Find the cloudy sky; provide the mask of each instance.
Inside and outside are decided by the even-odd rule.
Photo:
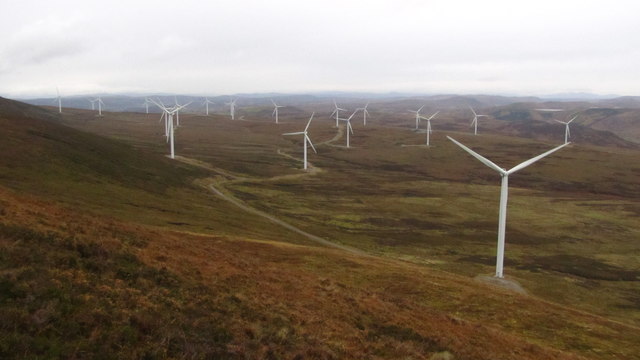
[[[392,1],[278,0],[263,1],[227,0],[193,1],[69,1],[0,0],[1,19],[0,24],[0,96],[11,97],[52,96],[57,85],[63,95],[103,92],[168,93],[214,95],[248,92],[366,91],[371,92],[474,93],[537,95],[570,92],[588,92],[602,94],[640,95],[640,1],[582,1],[564,0],[514,1],[396,0]]]

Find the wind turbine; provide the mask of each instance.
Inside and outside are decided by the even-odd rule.
[[[102,106],[104,106],[103,100],[102,102],[100,95],[97,98],[92,101],[96,103],[97,103],[98,107],[98,112],[99,112],[98,116],[102,117]],[[94,110],[96,109],[94,108],[93,108]],[[93,106],[93,103],[92,104]]]
[[[55,99],[54,99],[53,103],[55,103],[57,101],[59,109],[59,113],[62,113],[61,100],[60,92],[58,87],[56,87],[57,94],[57,98]]]
[[[367,104],[362,108],[357,108],[356,111],[361,110],[363,111],[363,122],[364,126],[366,126],[367,115],[370,115],[367,109],[367,107],[369,104],[369,102],[367,102]]]
[[[91,103],[92,110],[95,110],[95,104],[96,100],[89,99],[88,101]]]
[[[499,212],[498,237],[496,267],[496,277],[503,278],[504,249],[505,247],[505,235],[508,193],[508,176],[526,167],[560,149],[569,144],[570,143],[566,143],[550,150],[542,154],[523,162],[508,170],[502,168],[459,142],[448,136],[447,138],[490,168],[498,172],[502,176]]]
[[[179,115],[179,111],[187,106],[193,102],[186,103],[188,104],[180,105],[177,101],[177,97],[174,96],[175,107],[177,108],[176,115],[176,127],[178,127],[180,126]]]
[[[438,111],[432,115],[428,118],[422,117],[422,116],[419,118],[426,120],[427,120],[427,140],[426,145],[429,146],[430,146],[430,135],[432,132],[430,121],[432,119],[440,112]]]
[[[338,107],[336,102],[334,99],[334,105],[335,109],[334,110],[330,116],[331,118],[335,113],[336,123],[336,127],[338,127],[339,115],[339,111],[346,111],[346,109],[343,109]]]
[[[149,98],[145,97],[145,100],[143,104],[145,106],[146,110],[146,114],[149,114],[149,103],[151,102]]]
[[[205,101],[203,103],[206,107],[206,114],[208,117],[209,113],[209,104],[213,104],[214,102],[210,100],[206,97],[205,96]]]
[[[314,114],[313,112],[312,114],[303,132],[286,133],[282,134],[286,136],[291,135],[303,135],[304,137],[304,169],[306,170],[308,166],[307,163],[307,142],[310,144],[314,152],[317,154],[317,152],[310,139],[308,135],[308,129],[313,118]]]
[[[351,125],[350,121],[357,112],[359,110],[355,110],[354,112],[349,118],[345,119],[339,119],[340,121],[344,121],[347,123],[346,128],[346,145],[348,149],[350,146],[350,138],[349,133],[353,134],[353,129]]]
[[[275,121],[277,125],[278,123],[278,108],[283,107],[285,106],[283,106],[277,105],[272,99],[271,101],[274,106],[274,110],[272,114],[272,117],[275,116]]]
[[[420,112],[424,107],[424,105],[417,110],[418,111],[408,110],[408,111],[416,114],[416,118],[415,116],[416,121],[416,125],[415,130],[418,130],[420,117]]]
[[[229,102],[225,104],[230,106],[230,115],[232,120],[235,120],[235,104],[237,99],[233,100]]]
[[[174,142],[174,134],[173,115],[179,113],[177,112],[187,105],[176,105],[173,107],[168,107],[164,106],[160,101],[160,103],[154,102],[156,101],[151,100],[152,102],[163,110],[163,115],[165,119],[165,126],[166,132],[168,136],[168,140],[170,143],[170,158],[173,159],[175,158]]]
[[[572,119],[567,122],[565,122],[558,120],[554,120],[562,124],[565,124],[565,144],[569,143],[568,142],[568,138],[570,137],[570,133],[569,124],[573,121],[579,116],[577,115],[575,115]]]
[[[469,107],[471,111],[472,111],[474,115],[474,119],[472,121],[470,126],[474,126],[475,124],[474,131],[474,135],[477,135],[478,119],[480,117],[486,117],[489,115],[478,115],[470,105]]]

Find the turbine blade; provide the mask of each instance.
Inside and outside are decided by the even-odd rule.
[[[437,112],[432,115],[432,116],[427,119],[428,120],[430,120],[434,118],[439,112],[438,110]]]
[[[488,159],[477,153],[449,136],[447,136],[447,138],[463,149],[487,166],[498,172],[503,175],[507,174],[507,171],[501,168],[494,163]]]
[[[518,165],[507,171],[507,174],[511,174],[516,172],[532,164],[537,161],[558,150],[559,150],[570,143],[566,143],[550,150],[544,153],[526,161]]]
[[[469,108],[473,113],[475,117],[476,116],[477,116],[476,112],[474,110],[470,105]]]
[[[424,105],[417,110],[418,113],[423,109],[425,105]]]
[[[567,125],[565,124],[568,124],[564,122],[556,119],[554,119],[555,121],[559,123]]]
[[[304,131],[306,135],[306,133],[307,131],[313,118],[314,114],[314,112],[313,112],[306,126]]]
[[[277,109],[278,108],[275,108],[272,113],[272,117],[275,116]]]
[[[567,124],[570,123],[575,120],[578,116],[579,115],[575,115],[572,119],[567,122]]]
[[[351,133],[352,134],[354,134],[353,129],[351,125],[350,121],[347,120],[347,126]]]
[[[352,114],[347,120],[348,121],[352,119],[355,114],[356,114],[358,110],[355,110]]]
[[[570,131],[570,127],[568,125],[567,123],[566,130],[568,137],[571,137]]]
[[[316,153],[317,155],[317,152],[312,142],[311,141],[311,140],[308,135],[305,134],[306,140],[308,141],[312,148],[315,154]]]
[[[281,135],[296,135],[305,134],[305,132],[295,132],[291,133],[284,133]]]

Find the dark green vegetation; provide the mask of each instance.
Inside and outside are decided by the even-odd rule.
[[[300,163],[277,152],[301,157],[301,139],[283,138],[280,133],[299,130],[306,120],[283,117],[284,124],[276,126],[268,119],[233,122],[221,116],[181,116],[182,126],[176,134],[177,154],[202,161],[217,170],[189,166],[163,157],[167,150],[156,115],[110,113],[99,119],[88,111],[68,110],[60,117],[8,101],[1,106],[0,121],[9,132],[3,134],[0,183],[1,311],[11,320],[0,327],[3,356],[63,358],[183,357],[244,358],[424,358],[447,351],[459,359],[635,358],[639,351],[638,246],[638,150],[624,146],[573,145],[512,176],[508,219],[506,275],[520,282],[533,296],[522,296],[473,282],[475,274],[492,274],[495,249],[499,177],[435,133],[432,148],[419,147],[425,136],[402,128],[354,124],[353,149],[343,149],[343,137],[327,144],[336,134],[332,121],[319,116],[309,132],[320,153],[309,158],[321,170],[302,175]],[[449,134],[507,168],[554,146],[555,142],[486,134],[474,137],[457,131],[465,127],[442,115]],[[217,186],[254,207],[277,216],[313,234],[375,254],[379,258],[365,258],[315,247],[301,237],[220,200],[198,185],[214,179]],[[58,122],[119,140],[115,141],[62,126]]]

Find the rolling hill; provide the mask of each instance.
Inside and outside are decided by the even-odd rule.
[[[623,184],[633,183],[635,168],[624,174],[621,162],[638,157],[635,149],[585,147],[524,173],[514,191],[532,207],[549,209],[549,192],[574,199],[553,211],[557,220],[566,221],[568,207],[583,207],[593,222],[566,244],[570,250],[598,243],[587,235],[600,225],[606,234],[618,234],[621,238],[596,250],[607,257],[595,259],[587,252],[569,262],[553,261],[552,252],[559,253],[560,246],[535,241],[558,236],[538,229],[530,236],[514,236],[510,269],[531,294],[520,294],[476,280],[469,274],[486,272],[486,255],[471,228],[491,227],[483,217],[469,216],[469,207],[484,208],[496,179],[487,175],[473,176],[475,164],[456,170],[452,164],[466,159],[437,134],[431,154],[418,147],[402,147],[420,140],[420,134],[380,126],[357,130],[353,151],[345,152],[329,123],[320,121],[311,127],[320,154],[311,160],[322,172],[300,176],[298,161],[280,155],[280,150],[297,157],[300,144],[279,134],[297,128],[301,121],[289,120],[276,129],[269,121],[229,121],[221,117],[184,116],[178,135],[178,153],[208,165],[194,166],[167,159],[156,117],[127,113],[108,113],[101,119],[86,111],[66,109],[62,115],[0,98],[0,151],[0,255],[0,358],[193,358],[400,359],[634,359],[640,350],[633,299],[617,312],[608,308],[626,285],[632,294],[638,280],[637,267],[628,263],[621,252],[633,249],[627,229],[632,213],[616,222],[602,217],[599,207],[611,204],[603,211],[630,212],[637,210],[637,188],[606,183],[598,171],[578,173],[561,165],[569,157],[583,168],[593,154],[619,159],[608,164]],[[215,184],[247,204],[269,212],[326,239],[367,251],[364,256],[318,245],[259,216],[244,211],[213,195],[203,184]],[[465,138],[473,146],[495,150],[506,142],[519,144],[517,153],[499,153],[496,161],[504,162],[549,145],[489,135],[483,141]],[[577,289],[587,285],[599,302],[607,291],[614,299],[601,311],[596,311]],[[561,285],[566,296],[578,294],[575,306],[541,289]],[[447,206],[446,194],[472,192],[479,198]],[[532,240],[539,252],[537,262],[525,262]],[[432,218],[416,221],[406,211],[418,209]],[[426,199],[443,205],[432,211],[426,210]],[[594,195],[593,204],[578,197],[586,192]],[[532,217],[532,213],[513,212],[514,219]],[[564,179],[562,183],[548,179],[549,171]],[[425,166],[448,158],[443,167]],[[415,242],[414,234],[428,242]],[[631,313],[632,321],[620,320]]]

